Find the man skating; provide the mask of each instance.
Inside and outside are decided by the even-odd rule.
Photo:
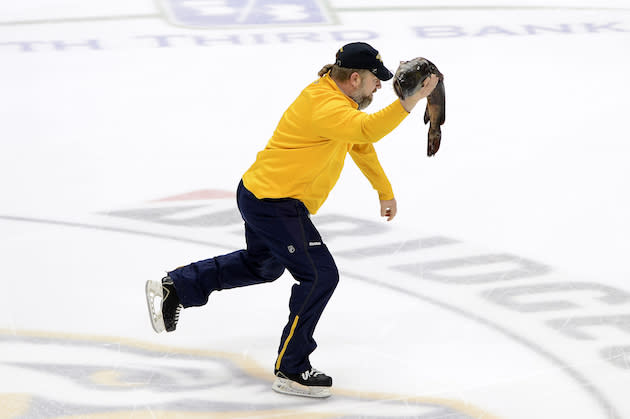
[[[317,346],[313,337],[316,325],[339,280],[339,274],[333,258],[309,215],[317,212],[338,180],[348,153],[379,194],[380,214],[390,221],[396,216],[397,206],[391,185],[378,160],[373,144],[396,128],[421,99],[429,95],[439,80],[432,75],[417,93],[403,100],[399,99],[372,115],[361,111],[371,103],[374,94],[381,86],[381,81],[392,79],[392,74],[384,65],[378,52],[368,44],[358,42],[345,45],[337,52],[335,64],[327,65],[319,72],[320,78],[305,88],[285,112],[270,140],[244,175],[237,189],[237,204],[244,223],[247,248],[187,265],[170,272],[162,281],[148,281],[146,285],[147,299],[152,324],[156,332],[175,330],[182,308],[205,305],[211,292],[274,281],[287,269],[297,282],[292,288],[289,304],[289,319],[283,330],[274,367],[275,381],[272,387],[276,392],[313,397],[326,397],[331,394],[332,378],[312,367],[308,358]]]

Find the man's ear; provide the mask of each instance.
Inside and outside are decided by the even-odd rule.
[[[351,84],[354,88],[358,88],[360,86],[361,82],[361,77],[359,73],[357,72],[353,72],[350,77],[350,80]]]

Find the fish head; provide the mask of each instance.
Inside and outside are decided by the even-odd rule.
[[[424,82],[431,74],[436,74],[441,80],[443,77],[442,75],[434,64],[425,58],[421,57],[418,57],[408,61],[401,61],[401,62],[395,74],[393,84],[396,94],[403,99],[412,95],[418,91],[422,87]]]

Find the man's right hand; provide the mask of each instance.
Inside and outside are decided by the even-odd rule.
[[[422,88],[418,90],[415,94],[404,99],[399,99],[402,105],[407,112],[411,112],[411,111],[420,100],[430,95],[438,83],[439,79],[435,74],[431,74],[424,82]]]

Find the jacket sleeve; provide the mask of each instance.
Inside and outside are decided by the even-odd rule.
[[[378,192],[380,200],[390,200],[394,198],[393,189],[378,159],[374,146],[371,144],[354,144],[349,152],[352,158],[355,163],[370,182],[374,189]]]
[[[399,100],[396,100],[388,106],[373,114],[368,114],[354,108],[344,99],[330,101],[318,107],[313,113],[312,118],[313,128],[321,137],[355,144],[367,144],[376,142],[396,128],[409,114],[402,106]]]

